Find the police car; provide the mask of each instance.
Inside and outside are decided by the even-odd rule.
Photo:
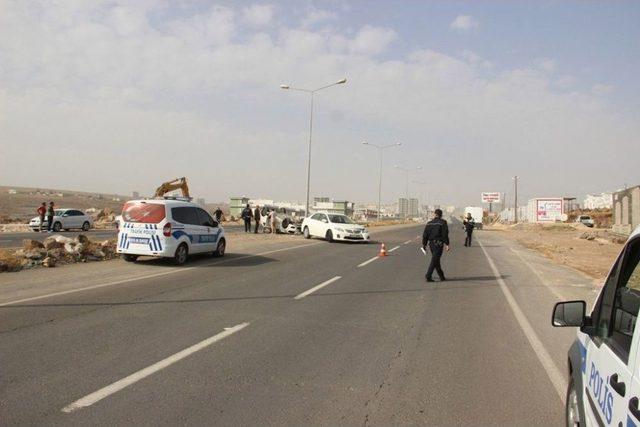
[[[640,426],[640,327],[635,328],[640,304],[640,227],[630,237],[610,271],[591,312],[587,315],[585,301],[560,302],[555,305],[551,322],[556,327],[571,326],[580,327],[577,337],[568,354],[569,380],[566,407],[567,426]]]
[[[172,258],[177,265],[184,264],[190,254],[205,253],[211,253],[215,256],[221,257],[225,254],[226,242],[223,228],[203,209],[198,205],[187,200],[165,198],[161,199],[136,200],[125,203],[121,217],[118,222],[118,231],[117,252],[123,255],[124,261],[135,262],[139,256],[147,256]]]

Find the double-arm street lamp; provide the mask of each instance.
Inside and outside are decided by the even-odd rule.
[[[314,94],[319,91],[337,85],[346,83],[347,79],[343,78],[337,82],[320,87],[316,89],[311,89],[299,88],[284,84],[280,85],[281,89],[305,92],[310,94],[310,110],[309,133],[308,155],[307,174],[306,203],[305,216],[309,216],[310,208],[310,179],[311,157],[311,148],[312,138],[313,122],[314,100]]]
[[[379,153],[379,175],[378,198],[378,212],[377,217],[379,222],[381,219],[381,192],[382,178],[383,156],[383,150],[387,148],[395,147],[403,145],[399,142],[394,144],[384,145],[378,145],[364,141],[361,144],[373,147],[377,149]]]

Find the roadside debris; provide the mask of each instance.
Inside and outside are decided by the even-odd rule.
[[[112,239],[99,242],[92,241],[85,234],[80,234],[75,238],[71,238],[60,235],[49,236],[41,242],[37,240],[29,239],[23,240],[23,248],[16,250],[0,250],[0,272],[15,271],[41,266],[51,268],[57,265],[91,261],[99,261],[111,259],[116,257],[116,241]]]

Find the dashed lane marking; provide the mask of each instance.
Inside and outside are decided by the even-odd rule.
[[[412,240],[408,240],[406,241],[402,244],[406,245],[410,243],[411,243]]]
[[[209,346],[249,326],[249,323],[242,323],[225,330],[192,346],[185,349],[151,365],[109,385],[75,401],[61,409],[61,412],[70,413],[92,405],[101,400],[143,379]]]
[[[365,266],[374,261],[378,259],[380,257],[376,256],[368,260],[363,262],[356,267],[361,267]]]
[[[393,248],[388,251],[389,253],[394,251],[398,249],[400,246],[397,246]]]
[[[293,298],[297,300],[304,298],[309,295],[340,279],[341,279],[341,276],[336,276],[324,282],[298,295]]]

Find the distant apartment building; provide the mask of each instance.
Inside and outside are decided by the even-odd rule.
[[[640,226],[640,185],[629,188],[613,193],[613,204],[614,224],[612,228],[614,232],[627,235]]]
[[[419,207],[418,199],[414,198],[398,198],[398,210],[399,216],[403,218],[412,217],[418,217]]]
[[[592,194],[588,194],[585,198],[583,202],[583,209],[611,209],[613,206],[613,193],[604,193]]]
[[[312,207],[310,207],[310,212],[325,212],[337,214],[341,214],[346,215],[352,217],[354,213],[354,203],[347,201],[325,201],[329,198],[314,198],[314,202]],[[317,199],[321,199],[323,201],[318,201]]]

